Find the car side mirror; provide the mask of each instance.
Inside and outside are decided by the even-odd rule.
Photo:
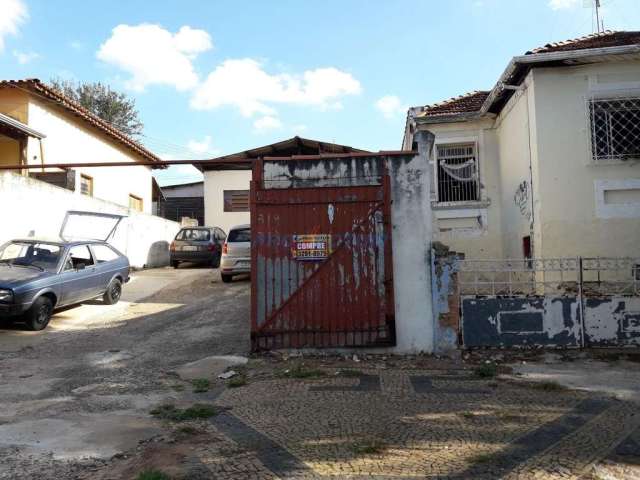
[[[85,265],[84,263],[79,263],[76,268],[76,270],[84,270],[86,266]]]

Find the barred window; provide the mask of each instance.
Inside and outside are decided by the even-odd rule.
[[[224,208],[223,209],[224,212],[249,212],[249,190],[225,190],[223,193]]]
[[[634,158],[640,158],[640,97],[632,98],[590,99],[589,106],[592,156],[594,161],[623,160]]]
[[[479,201],[479,181],[476,150],[476,144],[447,144],[437,146],[437,182],[438,202],[452,202]]]

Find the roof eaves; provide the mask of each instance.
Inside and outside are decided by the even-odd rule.
[[[640,44],[608,47],[582,49],[578,50],[532,53],[513,57],[505,69],[482,106],[480,113],[487,113],[494,104],[501,93],[505,91],[504,86],[512,84],[513,80],[517,77],[523,79],[525,75],[522,70],[528,71],[535,66],[547,63],[572,61],[585,61],[591,58],[613,55],[640,54]]]
[[[418,116],[414,118],[417,124],[428,124],[451,123],[471,121],[483,118],[481,111],[476,111],[474,112],[464,112],[448,114],[440,114],[424,116]]]
[[[7,115],[0,113],[0,124],[4,124],[27,135],[35,138],[40,139],[46,138],[46,135],[36,130],[31,128],[27,125]]]
[[[28,79],[24,80],[10,80],[0,81],[0,88],[2,85],[20,89],[22,85],[29,91],[34,94],[42,96],[52,101],[96,128],[107,134],[115,140],[132,150],[142,157],[152,161],[162,162],[160,158],[134,140],[82,106],[65,96],[61,93],[42,82],[38,79]]]

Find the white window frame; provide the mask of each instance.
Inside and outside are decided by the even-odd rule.
[[[477,205],[483,202],[483,192],[481,179],[482,175],[480,157],[480,144],[477,136],[471,137],[444,137],[440,139],[436,138],[434,143],[433,164],[433,174],[434,178],[433,187],[433,202],[435,206],[442,206]],[[455,146],[473,145],[475,154],[476,171],[478,176],[477,183],[478,194],[476,200],[471,200],[451,201],[445,202],[439,201],[439,189],[438,166],[439,159],[438,156],[438,146]]]

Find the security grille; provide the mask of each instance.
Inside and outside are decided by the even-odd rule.
[[[589,107],[592,155],[594,161],[623,160],[634,158],[640,158],[640,97],[633,98],[590,99]]]
[[[479,200],[479,183],[476,150],[475,144],[450,144],[450,145],[437,145],[437,189],[439,202],[452,202],[475,201]]]

